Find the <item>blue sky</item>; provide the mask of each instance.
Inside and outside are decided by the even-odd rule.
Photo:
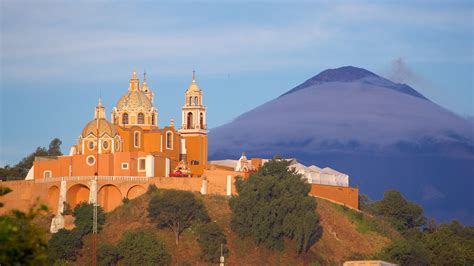
[[[63,142],[64,153],[76,141],[83,127],[91,118],[100,93],[108,113],[128,87],[128,81],[135,66],[140,73],[145,68],[148,74],[148,82],[155,95],[155,104],[158,108],[160,126],[166,125],[172,117],[179,122],[183,94],[190,82],[192,69],[196,68],[198,83],[205,93],[204,101],[208,108],[208,123],[210,127],[222,125],[240,114],[276,97],[325,69],[348,65],[362,67],[398,82],[407,83],[436,103],[462,116],[474,116],[473,78],[474,74],[474,7],[472,1],[393,1],[253,2],[185,2],[181,3],[144,1],[20,1],[0,0],[1,12],[0,165],[13,164],[39,146],[46,146],[52,138],[59,137]]]

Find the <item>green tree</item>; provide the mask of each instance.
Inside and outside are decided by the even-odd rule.
[[[465,226],[456,221],[454,221],[448,224],[442,224],[430,230],[426,230],[423,235],[422,241],[430,252],[429,263],[431,265],[437,265],[441,264],[448,265],[474,265],[474,228]]]
[[[322,230],[319,224],[319,216],[315,213],[316,203],[314,198],[308,195],[310,187],[296,171],[288,168],[289,163],[283,160],[273,159],[264,164],[258,172],[252,173],[247,180],[243,180],[239,177],[236,181],[236,188],[239,195],[231,198],[229,204],[232,211],[231,222],[231,228],[241,237],[252,237],[257,244],[263,244],[270,249],[284,249],[284,237],[296,240],[296,249],[297,253],[306,252],[318,240],[321,235]]]
[[[202,221],[206,222],[209,221],[209,217],[202,201],[196,198],[194,194],[188,191],[168,190],[162,190],[164,191],[159,191],[153,195],[150,201],[148,210],[151,221],[157,224],[158,227],[165,228],[169,228],[174,232],[176,245],[178,245],[180,234],[187,228],[191,226],[194,221]]]
[[[92,233],[93,225],[93,204],[83,202],[75,206],[72,214],[75,218],[74,222],[75,226],[74,230],[78,232],[82,236]],[[97,206],[97,218],[98,230],[100,231],[101,227],[105,222],[105,214],[101,206]]]
[[[422,242],[416,239],[411,239],[407,240],[403,239],[393,241],[389,246],[385,247],[379,255],[377,255],[377,258],[390,262],[395,263],[402,265],[429,265],[428,260],[429,256],[429,252],[423,244]]]
[[[375,202],[371,204],[371,208],[375,214],[385,217],[395,226],[397,230],[401,231],[405,231],[413,228],[417,228],[425,224],[426,220],[423,214],[423,209],[418,205],[414,203],[407,201],[399,191],[395,190],[385,190],[383,199]]]
[[[45,239],[45,231],[35,226],[32,221],[37,217],[44,215],[47,211],[47,207],[43,205],[35,205],[26,213],[16,210],[4,215],[0,215],[0,265],[46,265],[47,261],[47,242]],[[0,197],[7,194],[12,191],[8,188],[0,186]]]
[[[117,248],[113,245],[109,244],[103,244],[98,247],[97,252],[97,261],[98,265],[105,265],[109,266],[112,265],[116,265],[118,261],[119,261],[121,257],[119,252]]]
[[[126,265],[169,265],[171,262],[171,257],[168,252],[165,245],[162,241],[155,238],[152,234],[142,231],[126,231],[117,244],[117,249],[122,258],[121,262],[122,262]]]
[[[217,263],[220,261],[221,251],[221,246],[222,244],[222,254],[226,257],[228,256],[229,250],[226,244],[226,238],[222,230],[214,221],[210,223],[204,224],[199,228],[198,233],[199,235],[197,240],[200,245],[202,251],[201,254],[201,258],[209,262]]]
[[[54,138],[50,143],[47,152],[49,156],[58,156],[62,155],[61,149],[62,141],[58,138]]]
[[[52,262],[63,260],[68,261],[75,261],[77,257],[79,251],[82,247],[82,243],[81,236],[78,232],[74,230],[70,231],[65,229],[60,229],[57,233],[53,234],[51,238],[48,243],[49,246],[48,251],[48,255],[51,263]]]

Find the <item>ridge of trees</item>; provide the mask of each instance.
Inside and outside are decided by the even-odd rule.
[[[33,165],[36,156],[58,156],[62,155],[61,148],[62,142],[59,138],[55,138],[50,142],[48,147],[37,147],[35,151],[31,153],[18,162],[16,165],[12,166],[8,165],[8,164],[3,167],[0,167],[0,178],[4,180],[11,180],[24,179]]]

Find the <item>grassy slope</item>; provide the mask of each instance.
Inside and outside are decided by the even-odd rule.
[[[226,235],[231,254],[226,260],[226,265],[306,265],[316,261],[324,264],[339,263],[356,254],[373,254],[390,242],[390,238],[397,236],[393,231],[377,221],[371,222],[371,218],[359,215],[355,212],[324,200],[318,200],[317,211],[320,215],[323,232],[322,238],[314,245],[308,253],[300,256],[296,255],[291,241],[286,241],[286,248],[283,252],[267,250],[263,247],[257,247],[251,239],[240,239],[230,230],[230,217],[231,213],[226,199],[221,197],[203,196],[198,195],[204,202],[212,219],[222,227]],[[147,208],[150,196],[146,194],[116,209],[107,215],[107,222],[98,237],[98,243],[116,243],[125,231],[132,229],[144,229],[153,234],[164,241],[173,258],[173,265],[179,265],[185,261],[192,264],[207,265],[199,259],[200,248],[196,240],[197,236],[193,228],[187,230],[181,235],[179,247],[175,245],[173,232],[163,229],[158,229],[149,222]],[[77,263],[83,265],[90,261],[91,255],[91,237],[87,235],[84,239],[85,246]]]

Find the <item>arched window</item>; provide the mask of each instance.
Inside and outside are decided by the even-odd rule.
[[[127,123],[128,125],[128,118],[129,118],[127,113],[124,113],[122,117],[122,124],[126,125]]]
[[[172,149],[173,137],[173,133],[171,132],[167,132],[166,135],[166,148],[168,149]]]
[[[139,113],[138,116],[137,120],[139,121],[136,123],[140,124],[144,124],[144,115],[143,113]]]
[[[195,100],[195,104],[196,106],[199,105],[198,97],[196,95]]]
[[[152,118],[151,124],[154,125],[155,125],[155,115],[153,112],[152,116],[151,120]]]
[[[190,96],[189,99],[189,105],[192,105],[192,96]]]
[[[140,146],[140,132],[136,131],[134,134],[134,146],[137,148],[141,147]]]
[[[204,122],[203,113],[200,113],[200,128],[203,129],[204,129]]]
[[[193,115],[190,111],[187,115],[187,129],[192,129],[193,127]]]

